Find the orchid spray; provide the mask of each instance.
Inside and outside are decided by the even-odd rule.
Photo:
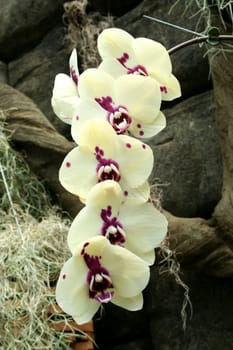
[[[85,205],[75,218],[68,233],[68,245],[72,255],[62,268],[56,289],[56,300],[63,310],[74,318],[77,323],[81,324],[91,320],[101,305],[110,302],[131,311],[143,308],[143,291],[149,280],[149,266],[154,263],[155,255],[154,248],[159,247],[167,233],[167,221],[164,215],[154,207],[150,200],[150,186],[148,180],[154,165],[153,151],[143,140],[155,135],[166,127],[165,115],[160,111],[162,100],[173,100],[181,95],[179,82],[172,73],[172,66],[168,52],[162,44],[146,38],[135,38],[124,30],[115,28],[105,29],[99,36],[97,45],[102,61],[99,67],[88,69],[79,75],[76,50],[72,52],[70,59],[70,75],[58,74],[55,79],[52,100],[52,104],[55,114],[62,120],[71,125],[71,134],[77,146],[66,155],[59,172],[60,182],[65,189],[78,197]]]

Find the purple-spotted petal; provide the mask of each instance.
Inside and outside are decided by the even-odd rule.
[[[127,178],[127,181],[130,187],[135,188],[143,184],[147,180],[151,173],[153,166],[154,161],[152,149],[147,145],[138,140],[126,135],[121,135],[117,137],[119,137],[121,141],[121,145],[122,149],[120,153],[120,157],[118,160],[120,165],[122,177]]]
[[[166,84],[164,88],[161,88],[162,92],[162,100],[169,101],[170,101],[181,96],[181,90],[180,85],[176,77],[172,74],[171,74],[166,82]]]
[[[97,184],[91,189],[87,198],[86,205],[78,214],[73,221],[69,230],[68,237],[68,244],[70,249],[73,254],[77,247],[81,242],[89,239],[94,236],[104,234],[104,224],[107,230],[107,223],[110,222],[111,224],[111,219],[117,216],[121,205],[123,201],[124,197],[121,189],[118,183],[114,181],[110,180],[105,181]],[[107,211],[108,207],[110,211],[110,216],[106,217],[107,221],[105,223],[104,218],[104,211]]]
[[[121,76],[122,75],[127,74],[127,70],[119,61],[114,58],[110,57],[106,57],[101,63],[98,68],[101,71],[103,71],[109,74],[114,78],[117,78]]]
[[[126,199],[134,201],[134,200],[138,200],[142,202],[147,202],[150,196],[150,185],[148,181],[146,181],[141,185],[135,188],[129,188],[129,185],[123,178],[120,183],[123,193]]]
[[[77,57],[77,53],[76,49],[73,49],[73,50],[70,57],[69,62],[70,72],[70,76],[73,81],[77,86],[78,84],[79,77],[78,62]]]
[[[166,127],[166,119],[163,113],[161,112],[160,111],[151,123],[145,123],[137,120],[133,120],[129,130],[131,134],[135,137],[140,138],[149,138],[156,135]]]
[[[133,297],[128,298],[122,297],[118,295],[115,294],[112,299],[111,302],[114,304],[130,311],[134,311],[142,309],[143,305],[143,297],[142,293],[139,293],[139,294]]]
[[[101,34],[98,36],[97,46],[99,53],[102,58],[103,59],[107,57],[119,58],[124,54],[122,53],[126,53],[130,56],[133,55],[132,46],[132,42],[134,41],[134,37],[125,31],[117,28],[109,28],[104,30],[103,30]]]
[[[80,75],[78,88],[79,94],[81,98],[88,98],[92,99],[101,98],[107,96],[113,97],[113,90],[114,80],[109,74],[94,68],[91,68],[86,70]]]
[[[59,179],[63,187],[68,191],[84,199],[89,191],[98,181],[96,170],[96,160],[94,155],[84,149],[80,147],[76,147],[68,153],[63,162],[59,171]]]
[[[171,61],[168,52],[164,46],[160,43],[147,38],[136,38],[132,44],[135,55],[139,63],[147,68],[150,76],[150,71],[156,71],[163,72],[163,74],[169,76],[171,72],[172,68]]]
[[[61,271],[60,276],[57,283],[56,290],[56,299],[61,308],[67,313],[73,316],[76,322],[80,324],[90,321],[98,309],[100,305],[98,302],[93,299],[90,299],[86,282],[86,278],[88,271],[87,267],[82,257],[80,255],[71,258],[65,263]]]

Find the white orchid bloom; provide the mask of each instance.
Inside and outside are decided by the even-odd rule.
[[[134,136],[140,138],[147,138],[153,136],[162,130],[166,125],[166,120],[162,112],[160,112],[161,100],[161,93],[159,84],[153,79],[149,77],[147,78],[137,75],[132,76],[126,75],[113,79],[109,74],[97,69],[92,68],[87,70],[80,75],[78,89],[80,97],[79,103],[75,103],[76,118],[73,119],[71,133],[77,135],[81,133],[81,130],[86,121],[97,117],[106,120],[110,123],[117,134],[123,134],[129,132]]]
[[[117,135],[111,126],[107,121],[99,119],[93,119],[86,122],[79,139],[79,146],[70,151],[62,163],[59,173],[59,178],[63,187],[70,192],[80,197],[81,200],[85,202],[88,193],[93,186],[99,182],[107,180],[113,180],[119,183],[126,197],[140,197],[142,201],[147,201],[149,196],[149,186],[147,181],[153,167],[153,153],[150,147],[138,140],[126,135]]]
[[[80,243],[97,235],[105,236],[113,244],[117,244],[126,248],[144,260],[150,265],[154,264],[155,255],[154,248],[158,247],[165,237],[167,232],[167,221],[164,215],[157,210],[151,203],[134,200],[133,201],[125,199],[124,195],[118,183],[111,180],[107,180],[94,186],[91,190],[87,198],[86,205],[78,214],[71,225],[68,235],[68,245],[73,254]]]
[[[78,324],[82,324],[90,321],[101,305],[101,304],[111,302],[130,311],[135,311],[141,309],[143,305],[143,299],[142,292],[148,283],[149,279],[149,269],[146,263],[141,259],[126,249],[116,245],[111,245],[108,239],[101,236],[97,236],[78,246],[73,256],[64,265],[61,271],[56,288],[56,299],[61,308],[67,313],[71,315]]]
[[[71,54],[69,62],[70,72],[70,77],[66,74],[60,73],[56,75],[53,89],[51,102],[54,113],[64,122],[68,124],[71,124],[73,117],[76,113],[75,110],[75,106],[79,99],[78,90],[77,85],[78,87],[79,72],[77,64],[77,53],[75,48]]]
[[[156,80],[160,85],[160,89],[162,94],[162,100],[172,100],[180,96],[181,92],[179,83],[175,76],[172,73],[172,67],[169,55],[165,47],[160,43],[147,38],[135,38],[124,30],[116,28],[110,28],[102,31],[98,38],[98,50],[103,61],[98,67],[116,78],[123,74],[136,74],[145,76],[149,76]]]

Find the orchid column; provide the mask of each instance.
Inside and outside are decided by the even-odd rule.
[[[141,309],[143,305],[142,292],[149,280],[149,265],[153,264],[155,257],[154,248],[159,246],[167,233],[167,220],[150,202],[150,188],[148,180],[152,170],[154,161],[152,150],[142,139],[154,136],[166,126],[166,118],[160,110],[162,99],[171,100],[180,96],[180,85],[172,73],[170,59],[166,50],[161,44],[145,38],[135,38],[123,30],[112,28],[103,31],[98,38],[98,49],[103,61],[98,68],[87,69],[79,76],[76,50],[72,54],[70,60],[70,76],[58,74],[55,80],[52,101],[54,111],[60,119],[71,125],[71,134],[77,145],[64,159],[59,172],[59,180],[66,190],[78,196],[85,206],[78,214],[71,225],[68,235],[68,243],[72,256],[63,267],[56,287],[56,297],[58,304],[80,324],[90,321],[101,304],[110,302],[132,311]]]

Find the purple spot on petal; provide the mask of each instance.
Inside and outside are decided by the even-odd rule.
[[[67,276],[65,275],[67,274],[63,274],[62,279],[65,280]]]
[[[144,131],[142,130],[140,130],[139,135],[142,136],[144,135]]]
[[[125,190],[124,193],[125,196],[128,196],[128,191]]]
[[[137,124],[137,128],[141,128],[141,124]]]
[[[76,117],[77,122],[80,118],[79,116],[76,116]]]
[[[142,148],[145,149],[146,149],[146,145],[144,144],[142,144]]]
[[[168,93],[167,88],[166,86],[160,86],[160,91],[165,93],[166,95]]]
[[[66,166],[67,168],[71,167],[71,163],[70,162],[66,162]]]
[[[126,143],[126,147],[129,148],[131,148],[132,145],[130,143]]]

